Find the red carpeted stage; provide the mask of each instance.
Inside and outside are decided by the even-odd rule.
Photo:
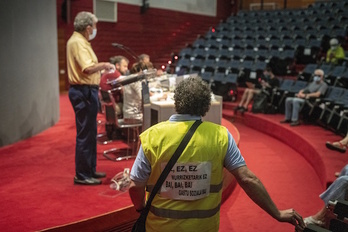
[[[36,231],[40,230],[61,231],[128,231],[131,226],[131,222],[138,216],[132,207],[128,192],[121,192],[110,189],[110,180],[117,172],[122,172],[124,168],[131,168],[133,160],[118,162],[113,162],[103,157],[101,153],[108,145],[98,145],[98,170],[107,172],[107,177],[100,186],[78,186],[73,184],[75,132],[74,115],[68,99],[67,95],[60,95],[60,121],[53,127],[29,139],[4,147],[0,148],[1,170],[3,179],[0,185],[1,208],[0,227],[2,231]],[[339,171],[348,160],[346,155],[327,150],[324,144],[326,140],[336,140],[341,138],[319,127],[304,125],[293,129],[277,123],[282,115],[255,115],[247,113],[242,120],[238,120],[234,125],[227,120],[223,120],[223,124],[232,132],[238,142],[240,132],[240,148],[248,165],[261,179],[279,208],[293,207],[304,216],[312,214],[322,207],[318,194],[324,190],[326,182],[334,180],[334,171]],[[225,201],[221,209],[221,222],[220,231],[293,231],[292,226],[278,223],[255,205],[238,186],[234,188],[234,181],[227,175],[228,180],[224,190],[224,197]],[[325,174],[321,174],[320,168],[324,168]],[[117,146],[126,146],[120,142]]]

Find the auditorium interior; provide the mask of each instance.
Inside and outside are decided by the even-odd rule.
[[[138,216],[128,194],[129,174],[137,154],[139,133],[160,122],[165,121],[175,112],[173,96],[176,84],[188,77],[200,78],[210,86],[212,93],[211,107],[202,120],[225,126],[231,133],[248,165],[262,181],[277,206],[282,209],[292,207],[305,218],[315,214],[324,205],[319,195],[331,186],[339,177],[338,173],[348,164],[347,144],[331,145],[348,136],[348,0],[317,1],[313,0],[220,0],[186,1],[134,0],[17,0],[0,4],[4,34],[0,40],[2,50],[0,66],[3,76],[0,94],[3,99],[0,105],[0,162],[3,179],[0,189],[1,205],[0,228],[4,231],[44,231],[49,232],[72,231],[130,231]],[[116,89],[139,80],[143,82],[142,120],[139,124],[127,125],[117,115],[112,91],[99,91],[100,108],[97,117],[97,166],[108,174],[100,186],[78,186],[73,184],[75,139],[76,133],[74,113],[68,96],[69,86],[66,56],[66,44],[74,30],[73,19],[79,11],[90,11],[98,17],[98,34],[91,43],[99,61],[109,62],[111,57],[121,55],[129,59],[129,68],[136,62],[140,54],[148,54],[155,69],[124,77],[113,83]],[[247,232],[252,231],[294,231],[293,226],[277,222],[250,200],[231,173],[224,169],[219,231]],[[317,98],[307,98],[300,110],[300,126],[279,123],[284,119],[287,97],[293,97],[312,82],[317,68],[324,71],[323,81],[328,85],[326,93]],[[345,199],[331,199],[327,209],[325,225],[310,224],[304,231],[324,231],[339,232],[348,231],[348,185],[343,188]],[[236,109],[246,89],[261,85],[266,68],[270,68],[280,83],[268,93],[262,109],[257,112],[255,97],[243,112]],[[333,63],[327,59],[332,39],[336,39],[344,52],[344,57]],[[121,136],[109,136],[107,129],[111,124],[126,133]],[[149,91],[159,94],[157,99],[149,96]]]

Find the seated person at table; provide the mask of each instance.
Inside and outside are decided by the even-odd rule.
[[[129,61],[126,57],[122,56],[117,56],[110,58],[110,60],[115,66],[116,70],[114,72],[108,73],[104,73],[101,78],[100,85],[101,90],[107,91],[113,89],[112,85],[106,82],[114,80],[118,78],[122,75],[126,75],[128,71],[128,67]],[[118,91],[115,91],[113,95],[116,102],[116,110],[118,117],[122,117],[122,111],[123,99],[122,90]]]
[[[267,67],[264,72],[264,77],[260,82],[260,87],[255,86],[255,85],[250,88],[245,89],[238,107],[237,106],[234,112],[239,111],[243,113],[247,111],[248,111],[248,106],[250,102],[253,98],[255,94],[259,94],[264,90],[267,92],[272,91],[272,89],[278,86],[279,86],[279,79],[275,77],[270,67]]]
[[[114,64],[115,68],[114,72],[105,72],[101,77],[100,85],[100,89],[106,91],[113,89],[113,85],[107,83],[110,81],[114,80],[118,78],[122,75],[126,75],[128,71],[128,67],[129,61],[126,57],[122,56],[115,56],[110,58],[110,62]],[[113,92],[113,96],[115,100],[115,107],[118,118],[122,118],[123,116],[122,110],[123,106],[123,96],[122,89]],[[115,125],[106,124],[105,129],[107,136],[108,139],[116,139],[121,138],[123,137],[122,132],[122,131],[117,129]]]
[[[141,122],[143,118],[142,107],[142,81],[139,81],[123,86],[123,117],[125,122],[130,123],[136,123]],[[149,70],[153,69],[153,65],[150,61],[146,63],[141,61],[134,64],[130,70],[130,74],[135,74],[141,72],[145,70]],[[155,100],[166,99],[166,94],[162,94],[163,95],[159,97]],[[156,93],[150,91],[150,98]]]
[[[139,81],[123,86],[123,100],[124,98],[123,107],[123,117],[125,122],[130,123],[134,122],[135,123],[141,122],[143,117],[142,108],[142,81]],[[146,63],[142,62],[138,62],[134,64],[130,70],[130,73],[133,74],[141,72],[141,71],[153,68],[153,66],[151,62]]]
[[[138,56],[138,62],[134,64],[133,65],[133,66],[139,63],[141,63],[150,64],[151,68],[155,68],[154,67],[150,60],[150,56],[147,54],[142,54]],[[164,74],[162,70],[161,69],[157,69],[156,74],[158,76],[160,76]]]
[[[302,106],[305,102],[305,99],[312,98],[318,98],[325,94],[326,90],[327,90],[328,86],[324,81],[324,71],[320,69],[316,69],[314,72],[314,77],[312,82],[305,88],[301,90],[296,94],[295,93],[295,97],[287,97],[285,103],[285,119],[279,122],[282,123],[290,123],[291,126],[296,126],[300,125],[299,118],[299,114]]]
[[[150,63],[150,56],[146,54],[142,54],[137,58],[139,58],[139,62],[138,63],[142,62],[143,63]]]
[[[325,205],[315,214],[306,218],[304,218],[304,221],[306,225],[310,224],[314,224],[319,226],[324,227],[325,225],[326,214],[328,210],[327,206],[328,206],[329,201],[342,200],[347,200],[346,197],[348,189],[348,165],[346,165],[341,171],[338,177],[328,188],[328,189],[318,196],[323,200],[323,201]]]

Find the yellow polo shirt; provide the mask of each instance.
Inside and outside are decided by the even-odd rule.
[[[70,38],[67,43],[67,64],[69,83],[72,85],[83,85],[81,84],[90,85],[99,85],[100,81],[100,77],[101,75],[99,71],[89,75],[82,72],[85,70],[85,69],[98,63],[98,60],[90,44],[83,35],[75,31]]]

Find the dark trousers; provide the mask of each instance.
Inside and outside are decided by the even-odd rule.
[[[97,124],[96,119],[98,111],[99,104],[98,95],[98,89],[96,86],[80,85],[72,85],[69,89],[69,98],[75,113],[76,133],[75,165],[76,177],[80,179],[84,179],[92,177],[92,175],[96,170],[96,153],[97,139],[96,141],[97,133]]]

